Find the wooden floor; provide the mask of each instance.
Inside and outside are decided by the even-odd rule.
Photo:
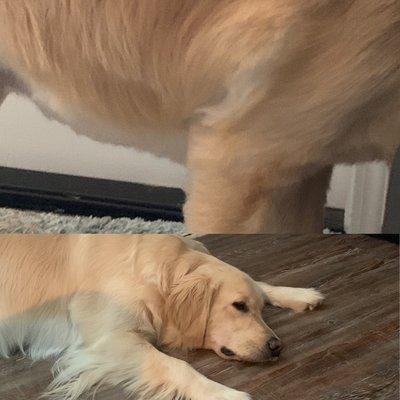
[[[254,399],[289,400],[338,400],[398,399],[398,364],[399,262],[397,245],[366,236],[335,235],[317,236],[206,236],[201,239],[216,256],[248,272],[253,278],[275,284],[292,286],[317,287],[327,296],[325,304],[318,310],[297,314],[270,307],[265,310],[266,321],[284,341],[285,349],[278,363],[248,364],[225,361],[208,351],[193,352],[184,357],[196,368],[210,378],[227,385],[250,393]],[[33,400],[45,389],[51,378],[49,363],[43,362],[32,365],[30,361],[16,357],[8,360],[0,360],[0,400]],[[103,388],[98,391],[95,399],[108,400],[125,399],[120,390]]]

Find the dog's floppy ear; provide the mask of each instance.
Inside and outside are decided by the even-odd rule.
[[[172,285],[171,291],[166,302],[166,308],[169,320],[175,325],[181,335],[183,347],[188,347],[197,348],[202,347],[203,343],[210,310],[214,296],[217,290],[217,285],[213,284],[211,277],[207,277],[196,272],[192,272],[180,278],[177,283]]]

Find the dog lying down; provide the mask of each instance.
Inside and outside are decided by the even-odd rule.
[[[314,289],[275,287],[263,282],[256,282],[243,272],[210,255],[203,245],[190,239],[164,235],[2,235],[0,241],[0,356],[7,357],[18,349],[34,360],[55,356],[57,360],[54,367],[55,378],[45,395],[57,399],[76,399],[84,392],[103,383],[114,385],[122,384],[126,392],[140,399],[244,400],[251,398],[245,393],[237,391],[207,379],[185,362],[164,354],[159,348],[199,349],[211,349],[224,359],[254,362],[264,362],[278,357],[282,347],[281,342],[262,319],[262,309],[267,304],[299,311],[313,309],[324,297]]]

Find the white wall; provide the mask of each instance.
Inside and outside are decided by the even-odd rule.
[[[346,205],[348,193],[350,189],[351,183],[351,176],[352,166],[339,165],[335,167],[332,177],[330,185],[330,190],[328,191],[327,202],[328,206],[331,207],[344,209]]]
[[[10,167],[68,174],[174,187],[183,187],[186,180],[186,168],[168,160],[159,158],[145,152],[138,152],[133,149],[96,142],[86,137],[77,135],[68,127],[57,122],[47,120],[30,100],[11,94],[0,107],[0,165]],[[335,168],[328,197],[328,206],[346,209],[345,227],[348,233],[365,232],[376,232],[380,229],[383,214],[388,172],[384,165],[375,163],[358,166],[339,166]]]
[[[381,232],[384,216],[389,179],[389,170],[387,164],[383,162],[374,162],[351,167],[350,182],[345,208],[346,211],[344,224],[346,233],[377,233]]]
[[[344,209],[345,215],[344,228],[347,233],[377,233],[381,232],[385,210],[386,196],[388,188],[389,172],[388,165],[384,162],[374,162],[354,165],[339,165],[335,168],[331,183],[331,189],[328,193],[328,206]]]
[[[157,158],[148,153],[138,152],[133,149],[96,142],[84,136],[78,136],[70,128],[55,121],[49,121],[30,100],[11,93],[0,107],[0,165],[9,167],[61,173],[83,176],[103,178],[174,187],[183,187],[187,171],[182,166],[165,159]]]

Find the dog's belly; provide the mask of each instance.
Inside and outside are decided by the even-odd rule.
[[[398,122],[377,121],[376,106],[381,107],[380,115],[387,115],[399,105],[381,104],[399,86],[397,50],[400,36],[396,30],[389,31],[387,27],[398,24],[398,10],[393,1],[387,0],[387,10],[371,2],[354,1],[345,22],[340,18],[332,18],[321,24],[320,16],[308,13],[304,2],[288,2],[287,7],[273,7],[275,1],[226,4],[220,24],[213,22],[214,7],[203,13],[201,2],[196,2],[183,13],[181,23],[157,23],[147,32],[134,23],[138,17],[135,13],[124,31],[120,25],[126,15],[126,8],[113,5],[114,19],[100,19],[106,3],[88,3],[86,7],[60,4],[55,10],[48,2],[24,2],[24,8],[14,6],[11,0],[0,6],[0,19],[3,23],[0,33],[1,44],[0,55],[14,61],[5,64],[18,69],[32,88],[32,97],[47,114],[69,124],[76,131],[98,140],[137,148],[184,163],[188,128],[200,122],[213,130],[213,136],[224,135],[224,129],[243,139],[250,149],[242,158],[247,162],[255,152],[267,168],[280,164],[289,164],[287,168],[298,168],[304,165],[363,161],[391,156],[398,142]],[[156,10],[143,8],[147,27],[165,17],[176,18],[175,7],[167,7],[168,2],[161,2]],[[228,153],[227,157],[245,153],[241,144],[236,149],[227,145],[225,135],[218,146],[204,152]],[[26,28],[24,19],[33,16],[38,27],[48,27],[36,37]],[[98,42],[86,32],[111,32],[116,28],[115,35],[106,35]],[[75,25],[70,18],[71,8],[75,7],[81,21]],[[182,29],[195,15],[200,22],[187,31]],[[67,36],[57,27],[69,20]],[[365,29],[372,14],[378,20],[370,29]],[[54,18],[43,18],[50,9],[54,12]],[[349,8],[331,3],[333,9]],[[21,28],[18,37],[14,32],[17,26]],[[250,26],[258,27],[256,36]]]
[[[68,104],[62,103],[57,95],[25,79],[18,77],[11,71],[3,70],[3,76],[8,78],[9,90],[28,97],[35,103],[43,114],[48,118],[70,126],[75,133],[85,135],[96,141],[135,148],[140,151],[148,152],[160,157],[164,157],[181,164],[185,163],[187,144],[187,132],[185,128],[179,129],[175,126],[164,126],[163,130],[157,130],[150,126],[136,126],[133,124],[128,127],[123,127],[118,124],[118,120],[114,121],[112,119],[106,120],[99,115],[95,115],[84,108],[78,109]]]

